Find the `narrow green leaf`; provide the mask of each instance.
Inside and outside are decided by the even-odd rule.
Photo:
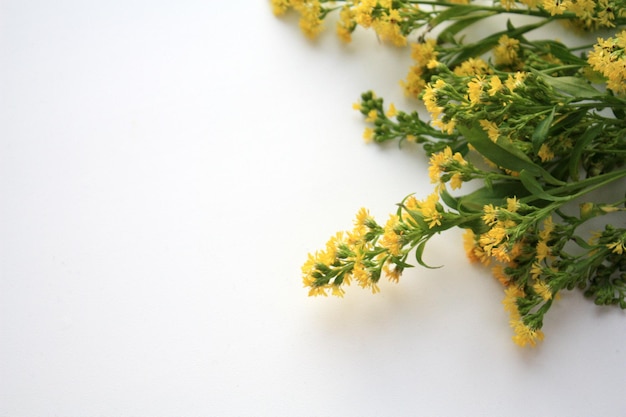
[[[423,254],[427,241],[428,243],[428,238],[420,242],[417,246],[415,250],[415,253],[416,261],[422,266],[429,269],[437,269],[442,267],[440,266],[436,266],[434,267],[427,264],[423,261]]]
[[[453,209],[458,210],[458,199],[454,197],[444,188],[440,193],[441,198],[444,203],[449,207]]]
[[[450,7],[438,13],[436,17],[429,21],[430,26],[434,27],[443,22],[452,20],[458,17],[462,16],[467,15],[476,11],[476,9],[474,6],[470,5],[457,4]]]
[[[540,122],[538,124],[536,129],[532,136],[533,149],[536,154],[542,145],[545,141],[547,137],[554,118],[556,107],[553,108],[550,114]]]
[[[493,184],[489,187],[483,187],[470,193],[458,198],[458,209],[462,214],[475,213],[481,212],[484,206],[490,204],[499,206],[505,203],[507,198],[517,197],[521,198],[528,195],[528,191],[519,181],[512,181],[510,182],[501,182]]]
[[[520,38],[525,33],[537,28],[537,24],[530,24],[515,28],[511,25],[510,29],[498,32],[484,38],[479,41],[472,44],[464,45],[462,50],[452,59],[447,63],[451,67],[458,65],[469,58],[471,58],[482,55],[492,49],[498,42],[502,35],[506,35],[512,38]]]
[[[586,65],[588,63],[583,59],[578,56],[574,55],[566,46],[559,42],[550,40],[546,40],[542,41],[538,41],[534,42],[539,46],[544,46],[552,55],[560,60],[562,64]]]
[[[542,168],[532,162],[523,152],[516,148],[506,138],[500,138],[497,142],[493,142],[482,128],[478,126],[469,127],[459,124],[458,129],[473,147],[485,157],[500,167],[514,171],[526,170],[537,176],[542,176]]]
[[[584,151],[585,147],[594,139],[599,135],[602,130],[602,125],[598,124],[592,126],[582,135],[578,139],[573,149],[572,149],[569,161],[569,174],[572,180],[578,180],[579,176],[579,172],[580,160]]]
[[[573,76],[569,76],[553,77],[535,70],[531,69],[531,71],[541,78],[549,85],[555,89],[576,98],[593,98],[602,95],[602,93],[593,87],[582,78]]]
[[[448,26],[439,34],[438,39],[439,42],[446,42],[456,44],[457,40],[453,37],[466,28],[483,19],[493,15],[492,11],[488,13],[479,14],[467,16],[460,19],[454,23]]]
[[[535,176],[523,169],[519,174],[519,178],[524,186],[531,194],[539,199],[550,201],[563,201],[569,197],[561,197],[552,195],[545,191],[540,183],[536,180]]]
[[[572,110],[566,117],[554,124],[553,129],[553,133],[555,134],[572,127],[577,125],[584,117],[587,113],[588,109],[581,109],[577,110]]]

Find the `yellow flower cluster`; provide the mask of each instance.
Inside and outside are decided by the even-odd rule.
[[[530,296],[526,294],[523,287],[515,283],[514,277],[509,275],[510,271],[519,271],[523,264],[531,263],[529,285],[535,298],[534,305],[549,302],[554,298],[555,292],[550,283],[541,278],[550,272],[549,260],[551,256],[550,240],[555,227],[551,215],[544,219],[542,229],[537,232],[537,239],[533,244],[524,237],[520,239],[514,237],[514,228],[519,225],[511,219],[511,214],[517,212],[521,206],[517,198],[508,198],[506,207],[495,207],[491,204],[484,207],[482,219],[490,228],[483,234],[476,236],[471,230],[467,230],[464,236],[464,243],[467,255],[470,261],[482,263],[488,265],[495,261],[492,271],[495,278],[505,286],[505,297],[503,301],[505,309],[510,315],[510,322],[515,334],[513,338],[514,342],[521,346],[535,346],[537,341],[543,340],[543,334],[537,325],[528,324],[528,312],[522,314],[518,307],[518,300],[527,300]]]
[[[341,285],[349,286],[353,278],[362,288],[369,288],[374,293],[379,292],[378,278],[375,273],[368,272],[368,268],[379,268],[377,261],[384,261],[384,252],[374,254],[372,259],[366,259],[366,254],[372,258],[373,245],[366,237],[367,233],[378,229],[368,211],[363,208],[357,213],[353,230],[346,232],[339,232],[330,238],[324,249],[308,255],[308,259],[302,267],[303,284],[309,288],[309,296],[327,296],[329,291],[332,295],[343,297],[345,292]]]
[[[588,29],[594,29],[598,27],[614,27],[616,18],[624,16],[623,9],[617,6],[616,0],[543,0],[541,4],[543,8],[553,16],[568,13],[574,14],[583,28]],[[616,10],[620,11],[616,16]]]
[[[319,0],[271,0],[272,9],[275,15],[279,16],[284,14],[291,8],[297,11],[300,15],[299,25],[301,30],[308,38],[313,39],[315,38],[323,31],[322,6]]]
[[[366,29],[371,28],[375,31],[380,40],[389,42],[397,46],[404,46],[407,42],[405,33],[403,33],[402,24],[405,20],[404,14],[409,10],[415,10],[419,6],[409,3],[403,4],[401,8],[395,8],[392,0],[355,0],[351,1],[344,1],[340,9],[336,30],[338,37],[343,41],[347,43],[351,42],[353,33],[358,25]],[[300,27],[307,37],[312,39],[317,37],[323,28],[322,22],[325,14],[334,8],[333,4],[326,6],[319,0],[271,0],[273,10],[276,15],[282,15],[292,8],[300,13]]]
[[[518,300],[522,299],[526,296],[524,290],[518,286],[512,285],[505,289],[505,297],[503,301],[505,311],[509,312],[510,318],[510,324],[513,329],[515,334],[512,338],[514,342],[520,346],[524,346],[529,345],[534,347],[540,341],[544,339],[544,333],[539,329],[526,325],[521,316],[518,307]]]
[[[499,38],[498,45],[493,49],[495,64],[499,66],[513,66],[517,63],[518,59],[518,54],[520,42],[517,39],[508,37],[507,35],[504,35]]]
[[[369,289],[374,293],[380,292],[378,283],[382,275],[397,283],[403,270],[410,265],[406,263],[408,253],[418,245],[424,243],[441,228],[449,228],[456,217],[444,211],[437,193],[433,193],[421,201],[413,196],[407,197],[397,214],[390,215],[384,226],[380,226],[365,208],[360,209],[356,216],[353,229],[349,231],[338,232],[327,242],[325,248],[310,254],[302,269],[303,285],[309,288],[309,296],[325,296],[329,294],[342,297],[345,292],[342,286],[348,286],[354,279],[360,287]]]
[[[429,176],[432,183],[438,184],[436,190],[440,191],[448,179],[452,189],[460,189],[464,180],[464,169],[469,167],[467,162],[459,152],[452,153],[451,147],[447,147],[442,151],[431,155],[429,163]],[[450,173],[453,175],[443,175],[446,173]]]
[[[617,94],[622,95],[626,95],[626,29],[614,37],[606,39],[599,38],[593,50],[589,54],[588,61],[594,70],[600,72],[603,76],[607,78],[607,87]]]
[[[404,91],[406,96],[416,98],[420,95],[426,86],[426,74],[438,65],[437,57],[439,52],[436,49],[436,39],[429,39],[425,41],[411,44],[411,57],[415,64],[410,67],[406,80],[402,80],[400,84]]]

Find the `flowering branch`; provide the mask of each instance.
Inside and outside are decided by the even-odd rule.
[[[351,230],[335,234],[322,250],[310,254],[301,271],[310,295],[344,295],[346,286],[353,282],[376,293],[381,276],[397,282],[405,269],[415,263],[429,268],[422,257],[429,238],[453,227],[465,228],[465,246],[469,260],[487,265],[504,287],[504,308],[510,315],[515,344],[535,346],[541,340],[544,317],[563,290],[580,289],[598,305],[615,305],[626,310],[626,228],[616,226],[624,221],[626,201],[623,194],[605,201],[593,196],[592,191],[620,186],[626,176],[626,32],[626,2],[622,0],[503,0],[492,3],[384,0],[323,1],[319,0],[271,0],[276,15],[293,9],[301,15],[300,25],[306,36],[317,37],[329,12],[338,12],[337,34],[347,43],[356,28],[373,29],[381,40],[398,46],[409,45],[413,64],[401,84],[406,96],[421,100],[431,117],[424,121],[417,112],[404,112],[368,91],[354,106],[366,119],[364,140],[379,143],[393,140],[421,145],[430,157],[428,174],[435,191],[422,200],[412,194],[401,201],[385,223],[380,225],[363,207],[358,213]],[[571,47],[553,40],[529,40],[525,35],[555,20],[580,30],[601,30],[612,35],[588,47]],[[509,20],[505,28],[475,42],[463,43],[463,32],[488,16],[524,14],[539,18],[536,22],[517,27]],[[450,192],[470,181],[481,181],[483,187],[455,198]],[[588,237],[581,226],[600,218],[607,219],[603,229]],[[439,24],[443,27],[436,37],[428,37]],[[415,43],[407,39],[413,34],[418,34]],[[578,214],[570,214],[577,203]]]

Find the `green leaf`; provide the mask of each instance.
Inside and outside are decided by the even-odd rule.
[[[458,199],[449,194],[449,192],[444,188],[440,193],[441,198],[444,203],[449,207],[453,209],[458,210]]]
[[[490,204],[498,206],[504,204],[507,198],[517,197],[521,198],[528,195],[528,191],[519,181],[513,181],[509,182],[500,182],[493,184],[489,187],[483,187],[468,194],[458,198],[458,211],[464,214],[481,212],[484,206]]]
[[[429,26],[434,27],[443,22],[452,20],[458,17],[467,15],[476,11],[475,6],[458,4],[450,7],[438,13],[437,16],[429,21]]]
[[[469,127],[459,124],[457,127],[459,131],[475,149],[485,157],[502,168],[517,172],[524,170],[536,177],[541,177],[549,183],[556,185],[561,185],[565,183],[555,178],[548,172],[540,166],[534,163],[527,155],[517,148],[506,138],[499,138],[497,142],[493,142],[482,128],[478,126]]]
[[[507,139],[503,138],[499,138],[497,142],[493,142],[482,128],[478,126],[469,127],[459,124],[458,129],[472,146],[485,157],[500,167],[514,171],[526,170],[537,176],[541,176],[543,169],[531,161],[522,151],[518,149]]]
[[[557,58],[564,64],[586,65],[587,61],[573,54],[566,46],[559,42],[550,40],[546,40],[544,41],[539,41],[534,43],[541,46],[545,46],[548,51],[556,58]]]
[[[506,35],[512,38],[520,38],[523,34],[539,27],[537,23],[522,26],[518,28],[513,27],[509,19],[507,25],[509,29],[498,32],[484,38],[479,41],[472,44],[464,45],[461,51],[452,59],[451,58],[447,64],[451,67],[458,65],[469,58],[479,56],[487,52],[497,45],[499,40],[502,35]]]
[[[429,269],[437,269],[442,267],[440,266],[436,266],[434,267],[427,264],[423,261],[423,254],[427,241],[428,243],[428,238],[420,242],[417,246],[415,250],[415,253],[416,261],[422,266]]]
[[[458,43],[454,37],[456,35],[461,31],[479,21],[485,18],[492,16],[494,14],[491,12],[487,13],[479,14],[467,16],[460,19],[454,23],[448,26],[441,32],[437,38],[439,42],[446,42],[454,44]]]
[[[543,200],[552,201],[563,201],[569,197],[561,197],[555,196],[546,192],[536,178],[528,172],[523,169],[519,174],[519,178],[524,186],[533,196]]]
[[[536,154],[542,145],[545,141],[547,137],[554,118],[556,107],[553,108],[550,114],[540,122],[538,124],[532,136],[533,149]]]
[[[587,113],[588,110],[583,108],[578,110],[573,110],[568,113],[566,117],[554,124],[553,129],[553,134],[560,132],[575,126],[582,120]]]
[[[601,133],[602,129],[602,125],[597,124],[592,126],[582,135],[578,139],[571,153],[569,161],[569,174],[572,180],[578,180],[579,176],[579,172],[580,160],[586,146]]]
[[[573,97],[580,98],[594,98],[602,95],[602,93],[593,87],[582,78],[573,76],[553,77],[541,72],[531,69],[531,71],[549,85],[555,89]]]

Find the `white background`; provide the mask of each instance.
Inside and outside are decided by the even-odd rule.
[[[407,193],[430,194],[426,159],[418,148],[368,145],[361,140],[363,119],[350,107],[364,90],[373,89],[406,110],[416,105],[403,98],[398,84],[410,65],[408,52],[379,44],[371,34],[360,31],[353,44],[343,47],[330,30],[313,44],[301,35],[294,18],[276,19],[267,1],[39,1],[0,0],[0,417],[82,416],[623,416],[626,411],[626,323],[623,311],[597,307],[577,293],[564,294],[545,320],[546,339],[537,349],[521,349],[512,343],[508,318],[501,305],[502,289],[487,271],[466,261],[459,232],[453,231],[433,240],[425,253],[426,262],[446,265],[440,270],[411,269],[398,284],[385,283],[375,297],[354,286],[343,299],[307,298],[299,270],[308,252],[321,248],[334,231],[349,228],[356,210],[366,205],[381,223]]]

